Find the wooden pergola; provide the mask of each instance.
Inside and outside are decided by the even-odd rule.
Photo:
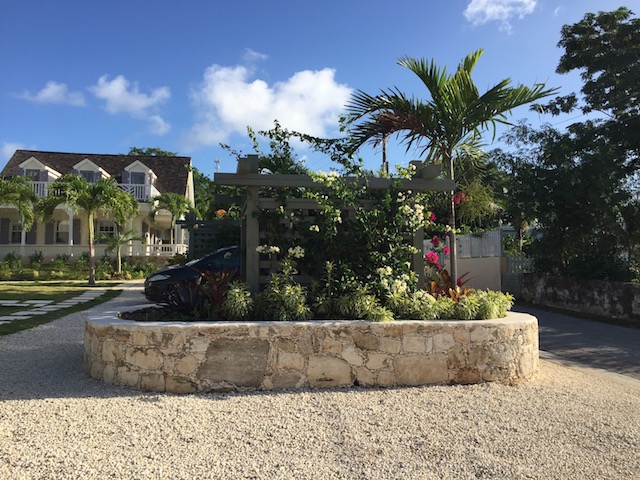
[[[260,237],[258,213],[263,209],[272,209],[278,206],[276,199],[259,197],[259,187],[288,188],[326,188],[326,185],[313,181],[309,175],[267,174],[258,173],[258,155],[248,155],[238,159],[237,173],[215,173],[214,182],[219,185],[245,187],[246,194],[242,212],[242,249],[245,278],[251,292],[259,292],[261,280],[260,273],[260,255],[256,249],[260,244]],[[417,175],[413,178],[400,180],[402,189],[415,192],[438,191],[453,191],[456,183],[447,179],[423,178]],[[412,267],[418,276],[420,285],[424,285],[424,259],[422,254],[424,238],[424,231],[420,228],[413,236],[411,244],[420,251],[412,257]],[[315,209],[319,205],[312,199],[291,199],[286,201],[289,209]],[[366,180],[368,188],[375,190],[384,190],[390,187],[392,179],[371,177]],[[359,182],[363,180],[356,177],[346,177],[347,181]]]

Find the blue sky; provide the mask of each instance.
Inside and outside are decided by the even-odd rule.
[[[192,157],[194,166],[211,176],[216,168],[215,160],[220,159],[220,172],[235,172],[235,158],[219,147],[220,141],[243,153],[252,153],[245,130],[248,125],[257,130],[270,129],[275,118],[290,129],[323,137],[338,136],[338,118],[352,91],[360,89],[373,94],[392,85],[421,97],[426,89],[410,71],[395,64],[400,56],[435,58],[438,63],[454,68],[465,55],[482,47],[485,51],[473,74],[481,92],[508,76],[514,84],[544,82],[567,93],[580,89],[579,74],[560,75],[554,74],[561,52],[557,45],[562,25],[579,21],[585,13],[616,9],[623,4],[638,12],[640,0],[628,0],[624,3],[588,0],[455,0],[447,2],[420,0],[325,0],[321,2],[273,1],[218,2],[201,0],[0,0],[0,127],[0,167],[19,148],[82,153],[127,153],[131,147],[156,147]],[[535,124],[546,121],[563,127],[568,119],[539,117],[523,106],[513,112],[512,121],[527,117]],[[390,144],[390,163],[405,163],[414,155]],[[380,165],[380,152],[365,147],[361,153],[370,169]],[[312,169],[329,170],[331,162],[299,152]]]

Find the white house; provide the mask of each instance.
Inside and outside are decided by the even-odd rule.
[[[129,227],[136,229],[145,240],[124,247],[122,253],[126,256],[172,255],[185,252],[187,242],[183,230],[177,227],[174,236],[176,243],[170,245],[170,214],[161,210],[153,223],[148,218],[152,208],[151,197],[170,192],[183,195],[194,205],[194,191],[190,157],[172,157],[84,154],[17,150],[0,173],[0,177],[24,176],[30,179],[38,196],[45,197],[51,183],[65,174],[72,173],[80,175],[90,182],[109,177],[114,178],[121,189],[132,194],[139,201],[140,209],[138,216],[131,220]],[[85,216],[82,211],[75,213],[65,205],[61,205],[55,210],[53,220],[45,223],[37,222],[29,232],[23,230],[21,217],[13,205],[0,205],[0,258],[11,252],[27,257],[36,252],[42,252],[45,258],[51,258],[58,254],[64,254],[76,257],[87,251],[88,242]],[[113,234],[115,221],[107,215],[97,217],[95,233]],[[96,245],[96,255],[102,255],[105,246]]]

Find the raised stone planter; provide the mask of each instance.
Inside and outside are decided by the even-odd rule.
[[[264,390],[311,387],[390,386],[410,386],[445,383],[476,383],[490,381],[512,384],[530,380],[538,370],[538,334],[537,319],[529,315],[509,312],[505,319],[474,321],[401,321],[389,323],[373,323],[360,321],[248,322],[143,323],[111,318],[92,318],[85,323],[85,367],[89,376],[107,383],[125,385],[144,390],[180,393],[240,390]]]

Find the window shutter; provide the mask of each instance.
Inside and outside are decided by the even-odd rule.
[[[81,231],[81,220],[79,219],[73,219],[73,243],[74,245],[78,245],[82,244]]]
[[[39,225],[35,221],[31,229],[32,230],[27,231],[26,236],[26,244],[27,244],[31,245],[36,244],[37,236],[37,226]]]
[[[7,218],[1,218],[0,221],[0,244],[8,244],[9,242],[9,236],[10,220]]]
[[[48,245],[52,245],[54,242],[54,222],[47,222],[45,225],[45,244]]]

